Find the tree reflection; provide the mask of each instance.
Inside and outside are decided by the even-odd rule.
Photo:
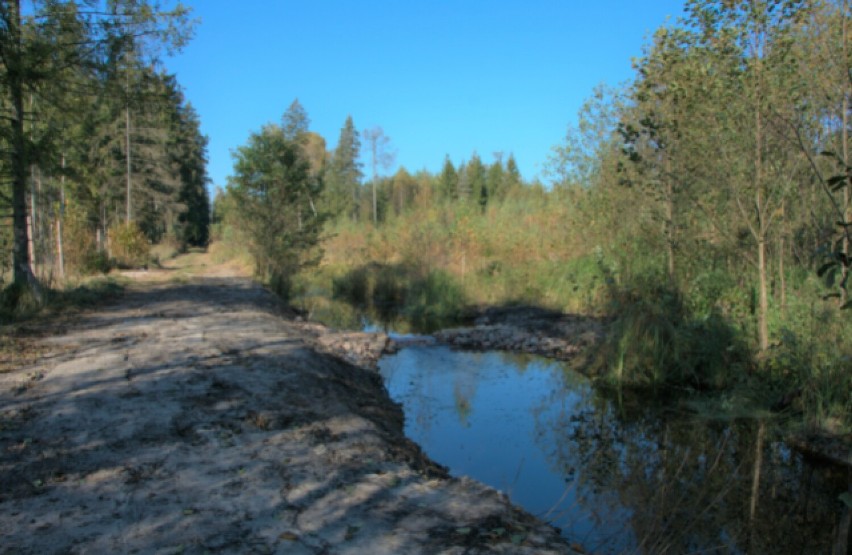
[[[831,553],[843,511],[837,495],[846,490],[849,474],[811,465],[785,447],[770,425],[762,421],[743,420],[731,422],[701,420],[692,415],[680,414],[637,404],[618,405],[603,396],[590,391],[572,414],[543,410],[537,416],[541,445],[549,454],[552,464],[571,480],[579,506],[599,519],[601,530],[586,548],[596,552],[633,551],[644,553]],[[634,545],[625,545],[622,526],[629,526]]]

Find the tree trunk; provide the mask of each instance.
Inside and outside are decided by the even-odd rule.
[[[129,224],[132,220],[132,181],[131,177],[132,173],[131,168],[132,164],[131,157],[130,117],[129,103],[125,110],[125,125],[126,147],[126,222]]]
[[[779,290],[778,300],[782,311],[786,312],[786,285],[785,266],[784,262],[786,243],[786,200],[782,200],[780,208],[780,229],[778,241],[778,264]]]
[[[20,0],[9,1],[10,15],[8,34],[11,46],[6,55],[8,81],[7,86],[12,105],[11,130],[11,145],[13,152],[11,159],[13,218],[13,277],[15,285],[30,287],[39,299],[40,288],[32,270],[29,249],[29,232],[27,224],[27,209],[26,194],[29,160],[25,130],[23,48],[21,30]]]
[[[850,161],[848,155],[848,123],[849,100],[847,92],[844,90],[842,105],[842,130],[841,134],[843,163],[848,167]],[[847,178],[846,187],[843,188],[843,198],[842,202],[843,218],[843,223],[848,224],[852,218],[852,207],[850,207],[850,188],[852,188],[852,181],[850,181],[847,168]],[[841,268],[840,293],[841,296],[840,301],[841,306],[847,302],[848,298],[848,289],[849,265],[843,264]],[[842,238],[841,252],[848,257],[850,253],[849,232],[849,228],[844,228]],[[846,59],[845,54],[846,49],[845,47],[846,39],[845,35],[846,21],[844,13],[844,59]]]
[[[848,130],[849,93],[848,78],[843,81],[848,85],[844,87],[842,102],[842,127],[841,132],[843,164],[847,169],[847,181],[843,191],[843,223],[849,224],[852,219],[852,206],[850,206],[850,188],[852,188],[852,176],[849,175]],[[841,23],[842,47],[843,63],[849,61],[848,54],[847,2],[843,0],[842,5]],[[840,296],[840,303],[842,307],[848,301],[848,291],[849,265],[844,263],[841,267]],[[843,229],[841,252],[849,258],[850,253],[849,237],[850,231],[848,227]]]
[[[673,218],[674,218],[674,209],[673,188],[671,182],[671,178],[667,177],[666,180],[666,240],[668,272],[668,276],[671,283],[675,282],[675,234]]]
[[[847,555],[850,551],[850,539],[852,532],[852,509],[849,505],[845,505],[841,519],[838,528],[837,536],[834,547],[833,555]],[[849,483],[847,492],[852,497],[852,482]]]
[[[784,261],[785,247],[786,241],[783,232],[779,239],[778,267],[778,271],[780,283],[780,306],[783,311],[786,311],[787,304],[786,289],[786,282]]]
[[[758,424],[757,436],[755,444],[755,454],[753,470],[749,515],[749,519],[751,530],[751,538],[752,546],[755,547],[756,533],[755,521],[758,508],[758,504],[760,489],[762,458],[762,453],[765,428],[765,424],[761,419]]]
[[[758,315],[758,337],[760,354],[764,354],[767,350],[769,345],[768,318],[767,265],[766,252],[767,221],[765,217],[765,211],[763,189],[763,156],[764,136],[762,130],[761,102],[762,84],[761,68],[759,61],[759,55],[755,46],[756,73],[755,94],[755,128],[754,132],[755,140],[754,175],[755,199],[757,252],[759,300]],[[759,40],[755,39],[757,45]]]
[[[768,318],[768,299],[767,276],[766,249],[766,239],[762,232],[758,239],[758,275],[759,281],[758,286],[759,290],[758,323],[758,332],[759,348],[761,353],[765,353],[768,349],[769,345]]]
[[[59,211],[56,223],[57,245],[57,259],[60,279],[65,280],[65,267],[63,241],[63,223],[65,212],[65,177],[64,173],[65,167],[65,155],[63,154],[61,158],[61,165],[63,172],[60,178],[60,198]]]

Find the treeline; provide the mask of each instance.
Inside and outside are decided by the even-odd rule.
[[[188,10],[178,3],[171,11],[160,10],[154,3],[134,1],[83,2],[45,0],[33,3],[32,8],[23,12],[18,1],[0,2],[0,213],[4,219],[0,234],[0,274],[3,286],[14,280],[17,289],[27,283],[36,291],[69,274],[105,270],[112,264],[135,266],[147,263],[150,243],[168,240],[179,246],[207,244],[209,219],[206,165],[207,139],[201,133],[198,115],[183,95],[175,78],[160,68],[157,55],[164,49],[178,50],[192,34]]]
[[[379,127],[358,132],[350,115],[345,121],[334,151],[327,150],[325,138],[309,130],[310,119],[297,98],[290,106],[278,124],[268,124],[250,136],[246,144],[235,151],[234,174],[214,202],[214,214],[221,237],[249,245],[260,276],[275,284],[274,289],[283,296],[288,296],[292,278],[301,268],[320,261],[320,244],[337,225],[384,226],[395,220],[409,216],[420,209],[445,203],[472,207],[483,214],[490,204],[498,204],[513,195],[523,195],[525,186],[513,154],[504,162],[501,154],[497,154],[493,163],[484,163],[476,153],[456,167],[447,156],[439,175],[423,171],[412,174],[402,167],[393,176],[378,176],[378,166],[386,167],[393,156],[389,139]],[[373,167],[372,178],[365,179],[362,155]]]
[[[852,89],[852,42],[849,37],[850,8],[846,0],[689,0],[682,19],[657,31],[635,64],[635,81],[619,88],[598,87],[586,103],[563,143],[553,148],[546,175],[549,185],[524,182],[512,157],[484,161],[475,154],[456,166],[447,158],[440,173],[397,171],[393,176],[380,176],[389,144],[372,145],[376,133],[358,133],[349,117],[333,150],[327,153],[324,139],[309,133],[318,218],[325,218],[322,266],[308,278],[328,288],[446,313],[469,303],[528,302],[613,317],[608,338],[589,363],[604,379],[621,384],[670,384],[702,389],[748,383],[767,406],[799,408],[813,421],[844,430],[852,424],[852,327],[848,297],[852,208],[850,201],[849,100]],[[366,179],[358,157],[363,151],[370,172]],[[220,199],[219,207],[233,194],[236,180]],[[442,306],[442,293],[454,306]]]

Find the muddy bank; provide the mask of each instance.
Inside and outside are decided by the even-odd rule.
[[[428,336],[419,336],[391,339],[387,334],[333,330],[316,323],[301,322],[303,329],[313,337],[317,349],[364,368],[375,368],[381,355],[393,353],[406,346],[439,343],[443,343],[462,350],[486,351],[499,350],[537,355],[558,360],[568,360],[600,340],[604,333],[604,326],[601,320],[592,317],[559,313],[540,308],[523,306],[506,308],[494,307],[482,309],[471,320],[473,325],[442,330]]]
[[[501,350],[538,355],[559,360],[568,360],[600,340],[604,332],[603,323],[598,319],[585,316],[567,314],[534,307],[494,307],[481,310],[474,318],[474,326],[443,330],[433,335],[439,341],[460,349],[485,351],[490,350]]]
[[[381,333],[355,332],[342,332],[326,328],[317,324],[303,324],[303,329],[314,336],[314,346],[319,351],[336,357],[362,368],[375,369],[381,355],[395,352],[398,348],[395,342],[391,340],[387,334]]]
[[[349,363],[319,350],[335,350],[319,327],[286,319],[276,299],[246,279],[227,275],[171,282],[153,278],[134,284],[119,301],[68,320],[28,326],[38,347],[36,359],[7,360],[0,378],[0,553],[369,553],[572,553],[556,530],[510,504],[501,493],[471,480],[452,478],[403,436],[403,412],[388,397],[377,373],[365,369],[373,354]],[[372,354],[383,339],[361,337]]]

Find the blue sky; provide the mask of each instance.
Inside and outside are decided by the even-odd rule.
[[[200,114],[202,129],[209,138],[209,173],[214,186],[223,186],[232,170],[231,151],[245,143],[250,133],[269,122],[277,122],[295,97],[299,99],[311,119],[311,129],[322,135],[332,150],[347,115],[351,114],[358,130],[381,125],[397,153],[396,167],[402,165],[413,172],[420,169],[439,170],[447,153],[456,165],[476,151],[485,162],[493,161],[493,152],[513,153],[525,178],[537,177],[552,147],[561,141],[581,104],[598,83],[618,84],[632,78],[631,58],[641,56],[643,44],[656,28],[682,13],[683,0],[531,0],[523,1],[483,0],[301,0],[187,0],[201,21],[194,39],[181,54],[166,60],[167,70],[176,73],[188,99]]]

